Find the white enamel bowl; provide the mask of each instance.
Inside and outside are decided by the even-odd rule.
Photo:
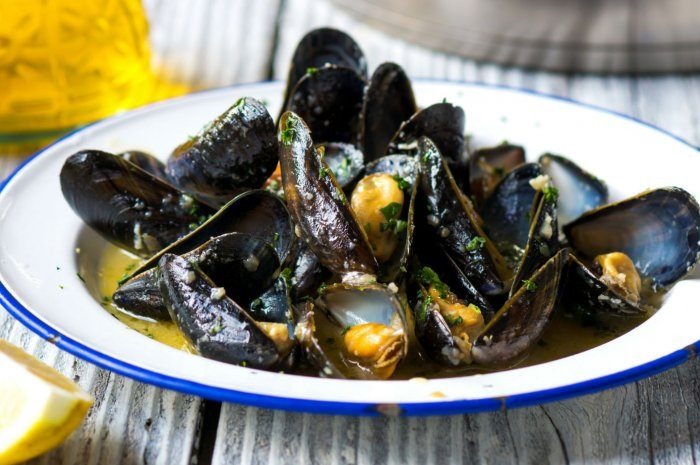
[[[165,157],[170,150],[241,96],[250,96],[269,102],[270,113],[276,115],[283,86],[279,83],[263,83],[204,92],[156,104],[102,121],[67,136],[36,155],[0,187],[0,303],[26,326],[65,350],[105,368],[145,382],[205,397],[265,407],[324,413],[369,414],[385,413],[432,414],[478,411],[534,404],[592,392],[647,376],[685,361],[698,346],[700,335],[700,280],[691,277],[678,283],[666,297],[662,308],[645,323],[616,340],[576,355],[540,365],[497,373],[428,381],[355,381],[312,378],[259,371],[220,363],[170,348],[131,330],[109,315],[96,300],[96,262],[105,241],[85,227],[64,201],[59,186],[59,171],[66,157],[80,149],[91,148],[114,152],[137,148]],[[446,99],[465,108],[468,132],[473,135],[473,147],[498,143],[505,139],[525,146],[531,159],[546,151],[564,154],[608,182],[613,200],[626,197],[649,187],[680,186],[700,199],[700,157],[695,148],[668,134],[630,118],[564,100],[513,89],[475,84],[417,81],[414,88],[421,106]],[[76,276],[79,265],[84,272],[86,284]]]

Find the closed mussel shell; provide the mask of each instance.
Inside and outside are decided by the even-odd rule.
[[[360,133],[360,146],[364,154],[366,163],[372,161],[386,154],[389,143],[403,122],[408,120],[416,112],[417,108],[410,81],[402,68],[394,63],[382,63],[374,72],[365,93],[362,110]]]
[[[421,165],[421,202],[416,214],[417,221],[421,222],[430,238],[428,242],[432,244],[439,244],[454,261],[465,275],[483,295],[497,295],[504,292],[505,286],[501,273],[507,273],[503,259],[481,227],[479,218],[470,202],[457,186],[440,152],[430,139],[421,138],[419,145],[419,157]]]
[[[367,78],[367,66],[365,57],[359,46],[348,34],[333,28],[319,28],[311,31],[304,36],[297,45],[291,61],[287,79],[287,85],[283,102],[287,102],[293,88],[302,77],[327,64],[340,66],[355,71],[360,77]]]
[[[248,190],[260,188],[272,173],[277,163],[277,151],[275,125],[264,104],[250,97],[245,97],[240,99],[224,113],[204,127],[198,134],[176,148],[168,159],[166,169],[169,180],[177,187],[207,203],[215,207],[225,204],[238,194]]]
[[[85,150],[70,156],[63,165],[60,176],[61,189],[67,202],[83,221],[115,245],[141,257],[147,258],[187,234],[198,224],[202,217],[210,214],[212,210],[121,157],[97,150]]]
[[[320,157],[314,146],[309,129],[301,118],[292,112],[283,113],[280,123],[280,165],[287,204],[300,235],[319,260],[321,264],[336,274],[355,272],[376,275],[377,264],[366,238],[349,207],[349,203],[329,168]]]
[[[353,69],[328,65],[304,76],[296,85],[292,91],[286,105],[286,109],[295,113],[303,119],[310,129],[315,140],[320,143],[329,142],[356,143],[365,82]]]
[[[277,254],[270,244],[264,240],[248,234],[238,233],[228,233],[211,239],[195,249],[184,254],[183,258],[195,264],[220,286],[226,289],[227,294],[235,298],[237,302],[246,305],[252,300],[271,286],[279,272],[280,262]],[[130,313],[140,316],[160,320],[169,320],[169,315],[159,288],[156,268],[150,268],[131,278],[119,287],[112,297],[114,304]]]

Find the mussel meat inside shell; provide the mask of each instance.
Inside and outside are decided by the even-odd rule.
[[[358,287],[341,284],[336,284],[326,288],[317,299],[315,305],[307,307],[301,323],[297,327],[296,334],[309,359],[313,361],[322,376],[367,379],[385,379],[391,376],[397,366],[406,355],[408,348],[408,340],[404,310],[396,295],[385,287],[377,285]]]

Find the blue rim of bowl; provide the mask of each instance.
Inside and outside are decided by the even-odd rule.
[[[416,416],[472,413],[529,406],[566,399],[597,392],[648,377],[679,365],[696,355],[700,347],[700,340],[684,348],[644,364],[608,375],[560,387],[504,397],[447,401],[392,404],[385,404],[311,400],[264,395],[211,386],[163,374],[136,366],[104,354],[64,335],[40,319],[18,301],[4,284],[0,281],[0,304],[15,318],[33,332],[65,351],[105,369],[145,383],[209,399],[258,407],[310,413],[353,415],[361,416],[396,415]],[[695,150],[700,150],[680,137],[652,124],[622,113],[564,97],[516,87],[478,82],[425,79],[414,79],[414,82],[442,84],[459,84],[471,86],[512,91],[564,102],[619,117],[649,128],[673,139]],[[51,147],[85,129],[111,118],[107,118],[76,129],[68,133],[29,157],[14,170],[0,185],[0,193],[23,168]],[[230,89],[239,89],[280,82],[276,81],[264,81],[199,91],[187,95],[204,94]],[[136,110],[144,109],[168,101],[161,101]],[[184,99],[188,95],[169,100]]]

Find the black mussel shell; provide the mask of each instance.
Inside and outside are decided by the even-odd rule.
[[[588,211],[608,203],[608,189],[603,181],[581,168],[571,161],[561,156],[550,154],[544,154],[538,159],[544,173],[550,176],[552,182],[558,191],[558,209],[561,227]]]
[[[159,261],[159,279],[161,292],[172,319],[195,350],[202,356],[227,363],[240,364],[255,368],[269,368],[280,362],[282,358],[275,344],[258,326],[254,319],[241,307],[224,293],[195,265],[183,258],[170,254],[165,254]]]
[[[481,208],[480,212],[490,236],[504,255],[511,255],[514,248],[518,250],[524,249],[528,241],[533,206],[537,192],[529,182],[542,174],[540,166],[535,163],[529,163],[520,166],[507,174],[495,188],[491,196],[486,199]]]
[[[326,280],[330,277],[331,273],[323,266],[315,255],[302,239],[299,237],[295,243],[295,250],[293,254],[293,259],[291,263],[292,275],[291,273],[292,293],[295,300],[301,299],[302,297],[310,295]]]
[[[365,82],[354,70],[335,66],[325,66],[302,78],[293,89],[287,102],[286,108],[300,116],[309,127],[315,140],[322,142],[341,142],[355,144],[357,139],[359,117],[361,110]]]
[[[252,235],[240,233],[228,233],[211,239],[197,248],[183,255],[186,260],[197,264],[201,270],[213,279],[217,284],[226,289],[227,294],[242,304],[246,304],[272,285],[279,272],[280,264],[276,251],[266,242]],[[158,284],[157,268],[151,268],[128,280],[116,290],[112,298],[113,303],[123,310],[136,315],[157,320],[166,320],[170,318]]]
[[[528,241],[517,269],[510,292],[511,296],[522,284],[525,279],[530,276],[560,249],[556,198],[539,194],[535,203],[536,207],[532,219],[528,237]]]
[[[287,102],[290,94],[297,82],[307,74],[311,73],[327,64],[339,66],[351,69],[363,78],[367,78],[367,66],[365,56],[356,42],[347,34],[336,29],[328,28],[318,28],[309,32],[301,39],[296,48],[290,64],[290,68],[287,79],[287,85],[283,102]]]
[[[258,238],[272,246],[279,258],[280,263],[284,263],[290,252],[294,239],[290,216],[284,202],[275,195],[265,190],[252,190],[239,195],[224,206],[196,229],[149,259],[130,275],[128,279],[156,266],[162,255],[166,253],[181,255],[195,249],[214,237],[233,232],[246,233]]]
[[[372,161],[386,154],[389,143],[403,122],[408,120],[416,113],[417,108],[410,80],[399,65],[387,62],[380,65],[373,74],[365,93],[361,117],[360,140],[359,145],[365,157],[366,162]]]
[[[165,164],[153,155],[142,151],[134,150],[118,153],[117,155],[134,164],[145,171],[163,180],[167,180],[166,169]]]
[[[484,329],[480,337],[472,349],[472,355],[475,362],[481,365],[502,366],[517,362],[534,346],[542,335],[562,294],[563,273],[568,260],[568,251],[563,249],[550,259],[534,274],[518,290],[498,311],[491,321]]]
[[[95,150],[87,150],[71,155],[64,164],[60,176],[61,189],[67,202],[83,221],[115,245],[141,257],[147,258],[187,234],[212,210],[121,157]]]
[[[469,177],[470,195],[478,205],[481,205],[486,198],[489,197],[495,187],[505,175],[515,168],[525,163],[525,152],[523,147],[506,143],[503,143],[498,146],[480,149],[473,152],[469,160]]]
[[[288,207],[301,236],[322,264],[331,271],[338,274],[357,272],[376,275],[377,264],[364,233],[354,217],[344,193],[330,170],[320,157],[314,146],[309,129],[301,118],[293,113],[287,111],[280,120],[280,164],[283,183]]]
[[[317,150],[323,146],[323,159],[328,167],[333,173],[339,185],[344,189],[351,185],[358,177],[364,168],[363,155],[354,145],[347,143],[322,143],[317,145]]]
[[[442,102],[430,106],[419,111],[401,125],[389,145],[388,153],[404,153],[408,150],[416,150],[418,139],[423,136],[430,138],[440,151],[443,157],[452,162],[460,162],[464,157],[464,141],[465,115],[462,108],[446,102]]]
[[[574,250],[588,260],[592,260],[598,255],[613,252],[622,252],[630,257],[641,277],[650,279],[653,287],[670,286],[691,271],[697,262],[700,255],[700,209],[695,199],[685,190],[675,187],[670,187],[647,191],[622,201],[603,206],[588,212],[564,227],[564,232]]]
[[[504,260],[481,228],[481,221],[470,202],[457,186],[446,163],[437,147],[428,138],[421,138],[419,144],[419,154],[421,166],[421,201],[418,205],[416,217],[426,231],[429,240],[421,240],[422,247],[430,243],[430,247],[440,246],[455,262],[468,279],[477,286],[478,291],[485,295],[497,295],[504,292],[505,286],[502,275],[507,273]]]
[[[368,175],[376,173],[387,173],[399,176],[412,185],[416,182],[417,177],[419,170],[419,165],[415,156],[399,154],[393,154],[381,157],[370,162],[365,166],[364,174]]]
[[[215,207],[223,205],[236,195],[248,190],[260,188],[276,168],[277,160],[277,153],[275,125],[264,104],[252,98],[246,97],[240,99],[224,113],[204,127],[198,134],[175,149],[168,160],[166,169],[168,177],[175,186]]]

